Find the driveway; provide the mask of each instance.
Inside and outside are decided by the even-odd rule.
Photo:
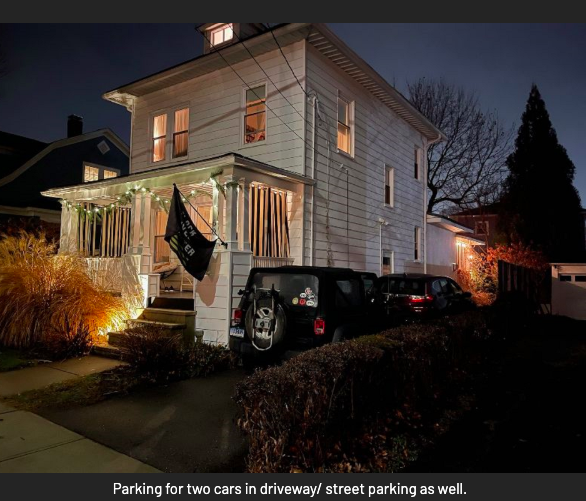
[[[205,378],[186,380],[163,387],[156,387],[134,392],[128,396],[112,399],[90,406],[72,409],[43,411],[42,416],[66,428],[165,472],[243,472],[248,443],[233,422],[239,410],[231,398],[234,393],[235,384],[245,376],[242,370],[230,370]]]

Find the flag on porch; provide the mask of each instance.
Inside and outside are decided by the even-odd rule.
[[[208,240],[197,228],[191,219],[182,201],[182,196],[175,185],[164,238],[178,257],[187,272],[195,278],[200,281],[204,278],[207,269],[216,244],[216,240],[212,241]]]

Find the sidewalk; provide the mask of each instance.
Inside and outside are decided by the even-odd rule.
[[[18,411],[0,403],[0,473],[140,473],[159,472],[155,468],[99,444],[29,412]]]
[[[87,356],[77,359],[72,359],[61,362],[55,362],[28,368],[4,372],[0,373],[0,397],[5,397],[31,390],[43,388],[52,384],[112,369],[117,366],[123,364],[123,362],[105,358],[93,356]]]

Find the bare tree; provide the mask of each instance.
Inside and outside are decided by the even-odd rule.
[[[480,106],[476,94],[442,81],[422,78],[408,84],[409,97],[412,104],[447,136],[447,141],[430,146],[428,153],[428,187],[430,194],[428,204],[428,212],[445,212],[455,208],[465,209],[494,202],[500,195],[500,189],[506,170],[505,161],[511,150],[513,127],[505,129],[496,112],[483,111]]]

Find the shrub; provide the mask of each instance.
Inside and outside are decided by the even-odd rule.
[[[438,321],[434,325],[422,324],[404,326],[379,334],[337,344],[332,344],[306,352],[280,366],[257,372],[237,385],[235,399],[244,411],[239,426],[251,436],[248,469],[253,472],[328,471],[391,471],[400,467],[411,458],[405,431],[418,427],[423,415],[429,419],[436,414],[435,405],[452,378],[471,362],[471,346],[491,334],[482,312],[477,311]]]
[[[161,382],[200,376],[205,376],[213,372],[230,366],[232,362],[231,354],[226,348],[203,343],[187,344],[182,340],[182,335],[170,335],[167,328],[154,324],[148,324],[126,329],[121,340],[124,360],[128,361],[139,376],[154,382]]]
[[[484,251],[472,253],[469,263],[469,270],[458,270],[458,281],[463,288],[472,293],[474,301],[480,306],[486,306],[492,304],[496,299],[498,288],[498,261],[501,260],[513,264],[536,270],[546,270],[549,265],[543,254],[522,244],[515,244],[507,245],[499,244]]]
[[[86,346],[102,329],[106,331],[112,323],[119,322],[128,317],[124,301],[95,285],[88,276],[85,261],[78,255],[56,255],[56,245],[48,242],[43,236],[38,237],[24,232],[16,236],[5,236],[0,242],[0,344],[11,347],[26,348],[39,345],[49,348],[61,346],[58,351],[68,352],[67,344],[74,342],[83,352]]]

